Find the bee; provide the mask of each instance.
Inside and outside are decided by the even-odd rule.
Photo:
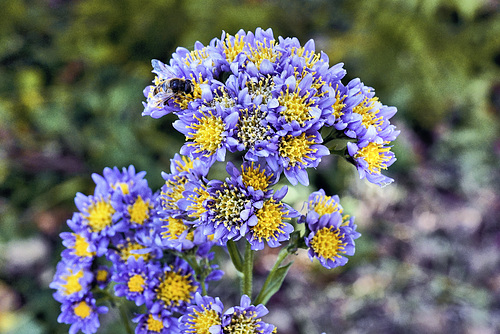
[[[155,58],[152,62],[153,70],[157,75],[155,79],[155,85],[152,91],[153,96],[149,102],[152,106],[157,107],[165,106],[168,102],[168,101],[174,97],[179,97],[185,94],[191,94],[194,90],[194,86],[192,80],[177,77],[173,71]]]

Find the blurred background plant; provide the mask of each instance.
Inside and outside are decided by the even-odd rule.
[[[354,167],[329,156],[312,176],[311,189],[324,188],[328,194],[338,193],[345,208],[354,215],[363,237],[356,242],[358,251],[345,268],[327,273],[300,252],[282,291],[269,302],[270,319],[284,333],[400,333],[495,333],[500,331],[500,226],[497,221],[500,214],[500,139],[500,3],[494,0],[310,0],[306,1],[154,0],[146,2],[133,0],[13,0],[0,2],[0,221],[0,333],[65,333],[68,326],[57,324],[59,306],[48,287],[62,248],[58,234],[66,229],[65,222],[75,209],[73,201],[76,192],[92,193],[91,172],[101,173],[104,167],[135,165],[137,170],[147,170],[150,187],[157,190],[163,183],[160,172],[169,168],[170,159],[179,149],[184,139],[171,128],[172,117],[155,120],[142,116],[142,90],[153,78],[149,59],[168,61],[176,46],[192,47],[196,39],[205,44],[224,30],[234,35],[239,29],[272,28],[276,36],[297,36],[302,43],[314,37],[317,50],[325,50],[332,64],[344,61],[349,79],[357,77],[375,89],[383,104],[398,106],[399,113],[392,119],[402,131],[393,150],[398,158],[389,173],[397,182],[382,190],[358,180]],[[100,332],[114,332],[112,313]],[[265,253],[258,260],[262,272],[269,269]],[[290,192],[290,199],[300,206],[300,190]]]

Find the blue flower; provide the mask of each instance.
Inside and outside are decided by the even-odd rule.
[[[396,159],[394,153],[390,151],[391,146],[388,146],[384,143],[371,142],[367,141],[363,141],[356,144],[352,143],[347,143],[347,151],[357,169],[361,179],[365,178],[370,182],[381,186],[385,186],[393,182],[393,179],[382,174],[382,171],[386,169],[395,162]]]
[[[309,247],[308,251],[308,255],[312,262],[315,257],[320,261],[321,265],[328,269],[345,265],[348,260],[345,255],[354,256],[355,247],[354,240],[361,236],[356,230],[354,222],[354,218],[347,215],[342,216],[343,209],[339,202],[338,196],[327,196],[322,188],[309,196],[307,204],[307,214],[299,218],[299,223],[305,223],[309,234],[305,239],[305,243]]]
[[[155,262],[150,261],[145,262],[143,257],[140,257],[137,261],[134,257],[129,259],[126,264],[119,266],[112,276],[112,279],[116,284],[114,288],[116,296],[121,297],[125,297],[129,300],[134,301],[139,306],[146,303],[146,305],[151,305],[155,297],[155,293],[154,291],[158,284],[158,280],[156,277],[160,275],[161,271],[161,267]]]
[[[151,309],[149,309],[147,313],[138,314],[131,320],[137,324],[135,331],[136,334],[150,334],[167,333],[176,334],[180,333],[177,318],[173,316],[171,312],[165,309],[154,307]]]
[[[172,264],[163,266],[162,273],[159,277],[159,282],[155,290],[156,296],[156,300],[151,307],[151,309],[162,309],[164,308],[172,312],[184,312],[188,306],[192,303],[196,292],[201,292],[200,284],[196,280],[195,273],[193,269],[183,260],[177,257]]]
[[[90,291],[94,276],[91,269],[91,263],[76,263],[67,262],[63,259],[57,264],[57,268],[53,280],[49,285],[49,287],[56,290],[53,294],[54,299],[62,303],[69,301],[75,301],[80,300]]]
[[[96,301],[90,293],[79,300],[64,302],[61,306],[61,313],[58,318],[59,323],[71,324],[69,331],[70,334],[75,334],[80,330],[86,334],[90,334],[95,333],[100,326],[98,315],[109,312],[107,306],[96,306]]]
[[[194,159],[198,158],[203,162],[210,166],[216,161],[225,161],[226,150],[233,145],[237,141],[232,137],[239,117],[237,112],[230,109],[229,112],[218,105],[216,108],[201,108],[192,113],[179,115],[179,119],[173,123],[174,128],[185,135],[187,141],[181,148],[180,153]]]
[[[223,305],[219,298],[215,298],[208,296],[202,296],[198,293],[196,293],[193,304],[188,307],[184,315],[179,318],[179,326],[182,334],[223,334],[222,323]]]
[[[236,333],[240,332],[245,333],[249,333],[270,334],[275,332],[275,326],[264,322],[261,318],[269,312],[264,305],[260,304],[256,306],[252,305],[250,299],[247,295],[242,295],[239,306],[233,306],[224,312],[222,321],[223,333]]]

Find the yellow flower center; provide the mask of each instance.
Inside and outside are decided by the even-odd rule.
[[[334,212],[339,211],[341,214],[343,210],[339,208],[338,203],[334,201],[331,197],[332,196],[316,196],[314,199],[309,202],[309,207],[316,212],[321,216],[325,215],[326,214],[330,214]]]
[[[383,144],[378,144],[371,141],[369,144],[361,149],[355,154],[354,158],[363,158],[368,164],[368,168],[371,173],[375,174],[379,174],[381,171],[381,169],[387,169],[386,163],[392,158],[385,154],[390,151],[390,147],[383,147]]]
[[[84,301],[80,301],[74,308],[74,311],[75,315],[83,319],[88,318],[86,317],[90,316],[92,310],[90,306]]]
[[[185,58],[183,58],[184,63],[189,67],[193,64],[198,65],[202,64],[204,60],[208,58],[209,56],[206,51],[206,47],[205,47],[200,50],[194,50],[189,53]]]
[[[282,203],[278,203],[272,198],[264,202],[263,207],[258,210],[256,214],[258,219],[258,223],[254,226],[250,228],[254,231],[254,235],[260,242],[263,239],[268,240],[272,238],[276,238],[276,235],[281,231],[284,226],[283,220],[287,220],[291,219],[283,216],[289,212],[288,211],[282,212]]]
[[[152,207],[153,206],[149,204],[149,199],[148,201],[144,201],[140,195],[139,195],[134,204],[128,207],[128,212],[130,216],[130,219],[131,223],[139,224],[142,225],[149,217],[149,211]]]
[[[66,276],[62,277],[66,282],[67,283],[62,285],[64,295],[71,295],[78,292],[82,290],[82,286],[79,281],[79,279],[83,277],[84,275],[83,269],[75,273],[70,269],[68,269],[68,270],[70,274]]]
[[[231,41],[230,36],[229,34],[226,34],[226,39],[224,40],[223,47],[226,58],[229,63],[233,62],[233,61],[236,57],[243,49],[245,45],[244,39],[244,35],[235,35],[233,41]]]
[[[162,220],[168,222],[161,227],[167,230],[162,232],[161,233],[162,237],[171,240],[177,240],[182,234],[185,231],[189,228],[187,225],[185,225],[182,219],[178,219],[171,217]],[[186,238],[187,239],[192,241],[194,239],[193,232],[189,232]]]
[[[378,129],[381,124],[384,118],[378,116],[379,109],[375,108],[378,101],[378,97],[374,97],[370,99],[366,98],[359,104],[353,108],[353,112],[362,115],[362,124],[366,129],[370,126],[374,126]]]
[[[78,234],[72,233],[75,237],[75,243],[73,247],[75,251],[75,255],[79,257],[91,257],[95,255],[97,253],[93,252],[89,252],[88,249],[90,245],[85,237]]]
[[[316,232],[311,242],[311,247],[317,254],[326,259],[332,259],[332,260],[336,257],[340,257],[339,253],[343,253],[345,245],[341,239],[340,230],[336,229],[332,231],[329,227],[325,227],[320,230]]]
[[[201,217],[203,213],[204,213],[208,210],[203,206],[204,201],[210,198],[209,194],[206,190],[206,185],[205,187],[204,185],[200,187],[195,189],[194,191],[197,195],[190,194],[189,197],[193,204],[189,205],[187,208],[188,212],[190,210],[189,217],[197,219]]]
[[[141,276],[142,275],[136,274],[129,278],[127,285],[130,292],[139,292],[139,293],[144,291],[144,287],[145,279]]]
[[[96,276],[96,280],[99,282],[105,282],[107,279],[109,274],[107,270],[98,270]]]
[[[192,131],[186,139],[193,139],[194,143],[190,143],[187,145],[196,147],[195,153],[206,152],[204,156],[212,156],[221,145],[223,139],[224,125],[223,121],[220,117],[213,115],[211,110],[206,114],[201,117],[194,116],[200,122],[188,127],[194,130]]]
[[[193,160],[186,156],[181,156],[181,160],[183,161],[175,160],[174,161],[175,165],[175,169],[178,173],[185,172],[190,172],[194,167],[194,160]]]
[[[251,47],[249,52],[245,52],[249,60],[254,63],[258,70],[265,59],[269,60],[272,63],[274,63],[281,53],[274,49],[275,40],[269,41],[270,46],[266,46],[267,39],[265,37],[263,42],[256,41],[256,48]]]
[[[267,190],[270,184],[270,180],[271,176],[265,176],[265,170],[260,170],[260,165],[255,168],[254,166],[254,162],[252,162],[250,167],[244,168],[242,165],[242,179],[244,184],[248,187],[253,187],[254,190],[259,190],[263,191]]]
[[[278,100],[281,106],[283,106],[287,109],[281,112],[281,115],[285,117],[286,121],[289,123],[295,120],[302,126],[304,125],[306,121],[307,121],[313,118],[310,114],[311,107],[310,107],[313,103],[312,101],[306,102],[309,97],[309,93],[308,92],[302,96],[299,95],[299,91],[291,93],[287,87],[286,93],[282,91]]]
[[[227,227],[235,226],[238,230],[242,222],[241,217],[241,212],[249,201],[241,192],[236,190],[233,188],[225,188],[221,191],[217,191],[217,195],[215,199],[215,211],[217,212],[216,221],[217,226],[222,223]]]
[[[162,281],[157,289],[157,298],[161,300],[165,303],[167,307],[174,305],[178,306],[182,302],[189,302],[192,298],[192,294],[196,291],[196,287],[193,283],[190,273],[183,275],[180,270],[177,272],[170,271],[165,273]]]
[[[304,132],[300,136],[294,137],[290,135],[285,136],[280,144],[279,149],[280,155],[284,157],[289,159],[289,167],[293,167],[297,164],[305,164],[304,159],[311,159],[310,153],[315,153],[317,149],[311,149],[310,146],[314,144],[314,136],[306,136]]]
[[[320,60],[321,56],[320,54],[317,54],[311,51],[305,51],[305,47],[296,48],[298,47],[293,47],[291,50],[291,58],[295,55],[306,58],[305,59],[306,67],[311,68]]]
[[[190,315],[191,320],[188,324],[189,328],[186,333],[206,334],[210,334],[209,328],[215,325],[221,325],[221,320],[219,314],[214,310],[207,310],[206,306],[202,306],[204,310],[202,312],[195,310],[194,315]]]
[[[88,221],[88,225],[91,227],[92,232],[100,232],[105,228],[112,225],[112,217],[115,212],[115,210],[112,206],[110,202],[102,200],[95,203],[87,210],[88,216],[84,218]]]
[[[129,257],[132,256],[137,260],[141,257],[143,257],[145,261],[149,260],[150,256],[149,254],[139,254],[132,251],[140,250],[146,248],[146,247],[134,242],[129,242],[125,245],[118,245],[118,247],[122,261],[127,262]]]
[[[150,313],[147,322],[147,330],[150,331],[160,333],[164,329],[163,322],[154,318]]]
[[[234,315],[232,316],[230,324],[224,327],[223,332],[229,334],[247,334],[258,333],[257,330],[258,330],[257,325],[260,319],[256,318],[257,316],[255,312],[246,312],[238,315],[238,316]]]
[[[124,195],[130,194],[129,193],[129,184],[124,182],[118,182],[110,186],[115,190],[119,189]]]
[[[338,89],[338,84],[336,90],[336,96],[335,94],[336,99],[333,105],[332,104],[333,113],[335,117],[335,118],[339,118],[344,114],[343,111],[345,105],[343,102],[347,96],[348,95],[344,95],[340,96],[340,92]]]

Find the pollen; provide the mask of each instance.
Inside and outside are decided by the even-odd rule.
[[[239,191],[233,188],[225,188],[221,191],[217,191],[217,195],[215,201],[215,211],[217,212],[216,221],[217,219],[216,225],[223,223],[227,227],[236,226],[234,227],[239,228],[242,223],[241,213],[245,208],[246,204],[250,201],[246,196]]]
[[[317,196],[313,200],[309,202],[309,207],[316,212],[321,216],[325,215],[326,214],[332,214],[333,212],[337,212],[342,213],[343,210],[339,207],[338,203],[333,200],[331,196]]]
[[[238,315],[233,315],[230,323],[224,327],[224,333],[231,334],[240,334],[255,333],[259,333],[258,322],[262,321],[260,320],[254,312],[245,312]]]
[[[74,311],[75,315],[83,319],[84,319],[90,316],[92,309],[85,301],[81,301],[74,307]]]
[[[161,196],[162,207],[165,209],[171,209],[175,210],[178,209],[177,202],[183,198],[183,193],[185,190],[185,185],[188,181],[186,177],[175,175],[172,180],[166,180],[166,186],[167,190],[161,192]]]
[[[69,275],[63,277],[64,280],[65,278],[66,284],[62,285],[63,290],[65,295],[69,296],[82,290],[82,286],[78,280],[84,276],[83,270],[81,270],[73,274],[73,271],[70,269],[68,269],[70,273]]]
[[[112,217],[116,210],[112,207],[111,203],[103,199],[90,206],[90,207],[87,211],[88,215],[85,217],[88,222],[88,224],[93,232],[99,232],[108,227],[112,225]]]
[[[298,47],[294,47],[291,49],[291,53],[290,57],[292,57],[295,55],[306,58],[305,59],[306,67],[311,68],[319,61],[321,57],[320,54],[317,54],[311,51],[306,51],[304,47],[296,48]]]
[[[130,219],[131,223],[139,224],[142,225],[149,217],[149,212],[151,208],[152,210],[152,206],[149,201],[144,201],[140,195],[139,195],[134,204],[128,207],[128,211],[130,215]]]
[[[383,147],[383,144],[378,144],[374,142],[370,142],[368,145],[362,148],[355,154],[354,159],[363,158],[367,162],[368,166],[368,170],[373,174],[379,174],[381,171],[381,169],[387,169],[387,162],[392,158],[386,154],[390,151],[390,147]]]
[[[268,139],[271,130],[270,126],[266,125],[262,125],[262,120],[266,118],[267,113],[262,112],[259,105],[257,109],[251,112],[247,109],[242,110],[242,114],[239,120],[238,127],[238,137],[240,141],[245,145],[245,148],[253,148],[255,144],[261,141]]]
[[[231,41],[230,36],[231,35],[227,34],[223,44],[224,53],[226,54],[226,58],[229,63],[233,62],[234,60],[237,56],[243,49],[245,45],[244,39],[244,35],[238,35],[236,34],[233,41]]]
[[[164,329],[163,322],[160,320],[155,319],[152,314],[149,314],[147,322],[147,330],[153,332],[161,333],[163,330]]]
[[[135,274],[129,278],[127,285],[130,292],[136,292],[140,293],[144,291],[144,288],[145,280],[143,276],[138,274]]]
[[[134,252],[146,248],[146,247],[141,245],[137,243],[128,241],[126,245],[118,245],[118,249],[120,253],[120,258],[126,263],[128,259],[131,255],[132,256],[137,260],[142,257],[143,257],[145,261],[149,260],[150,256],[149,254],[141,254]]]
[[[280,157],[281,156],[289,159],[289,167],[294,167],[299,164],[300,165],[304,165],[305,163],[304,159],[311,159],[310,153],[316,153],[316,149],[312,149],[310,146],[314,144],[314,140],[315,136],[306,136],[304,132],[301,135],[294,137],[290,135],[285,136],[279,146]]]
[[[189,67],[194,67],[197,65],[201,65],[205,59],[207,59],[209,56],[207,52],[207,48],[205,47],[200,50],[194,50],[189,53],[184,59],[183,57],[183,62]]]
[[[194,131],[189,133],[190,138],[188,137],[185,139],[193,139],[194,142],[189,144],[191,146],[197,146],[196,153],[205,152],[205,156],[212,156],[221,145],[223,139],[224,123],[221,118],[212,114],[212,110],[207,113],[209,114],[205,114],[201,117],[195,117],[199,122],[189,127]]]
[[[90,245],[86,238],[84,236],[77,234],[74,233],[75,237],[75,241],[74,245],[75,255],[79,257],[91,257],[95,255],[95,252],[89,252],[88,249]]]
[[[179,306],[181,302],[189,302],[192,298],[192,294],[196,291],[197,287],[193,283],[190,273],[183,275],[180,270],[178,272],[170,271],[165,272],[164,278],[160,284],[157,289],[157,298],[163,301],[167,307],[174,306]]]
[[[299,95],[299,91],[291,93],[289,92],[288,87],[286,93],[282,91],[278,100],[281,106],[283,106],[287,109],[281,112],[281,115],[285,117],[285,120],[289,123],[293,121],[297,121],[302,127],[307,121],[313,118],[310,113],[312,102],[306,102],[309,96],[308,92],[302,96]]]
[[[217,325],[221,325],[221,319],[218,313],[214,310],[207,310],[203,304],[203,311],[201,312],[194,309],[194,315],[190,315],[189,327],[186,331],[186,333],[206,334],[210,334],[210,327]]]
[[[362,124],[366,129],[370,126],[374,126],[379,129],[383,121],[383,118],[378,116],[379,109],[375,106],[378,104],[378,97],[374,97],[370,99],[366,98],[359,104],[353,108],[353,112],[362,115]]]
[[[338,255],[344,252],[345,243],[340,239],[344,236],[340,234],[340,230],[336,229],[332,229],[328,227],[325,227],[320,230],[316,232],[311,242],[311,248],[320,256],[326,259],[330,259],[332,260],[336,257],[342,257]]]
[[[337,85],[335,97],[336,99],[333,105],[332,104],[333,114],[336,119],[341,117],[344,113],[343,110],[346,105],[342,102],[345,100],[346,96],[347,95],[340,95],[340,91],[338,89],[338,85]]]
[[[210,198],[210,194],[206,191],[206,186],[202,185],[204,186],[199,187],[194,190],[195,194],[190,194],[188,198],[192,204],[187,207],[187,211],[189,212],[188,216],[191,218],[198,219],[207,211],[203,204],[206,200]]]
[[[175,165],[175,169],[178,173],[185,172],[190,172],[194,167],[194,160],[193,160],[186,156],[181,156],[181,161],[177,160],[174,160]]]
[[[115,184],[111,185],[112,189],[116,190],[118,189],[125,195],[129,194],[129,184],[125,182],[116,182]]]
[[[268,240],[277,237],[277,234],[279,234],[284,226],[283,219],[291,219],[283,216],[289,212],[285,211],[282,211],[282,204],[277,202],[272,198],[264,203],[262,208],[258,210],[256,214],[258,219],[258,223],[254,226],[252,228],[255,237],[260,241],[263,239]]]
[[[98,270],[96,276],[96,280],[99,282],[105,282],[108,278],[109,272],[106,270]]]
[[[260,165],[254,168],[254,162],[252,162],[250,166],[246,168],[242,167],[242,180],[246,187],[251,187],[256,190],[266,191],[270,184],[270,180],[271,176],[265,176],[265,170],[259,170]]]
[[[250,51],[245,53],[250,61],[254,63],[256,67],[260,70],[260,67],[263,61],[267,59],[272,63],[275,63],[277,58],[282,54],[274,49],[275,40],[269,40],[269,46],[267,46],[267,40],[268,39],[264,38],[263,42],[257,41],[256,43],[256,47],[250,47]]]
[[[177,240],[188,228],[188,226],[184,224],[183,220],[171,217],[169,217],[163,221],[166,221],[167,223],[161,227],[165,229],[165,231],[161,232],[162,237],[169,240]],[[194,238],[192,230],[185,238],[192,241]]]

